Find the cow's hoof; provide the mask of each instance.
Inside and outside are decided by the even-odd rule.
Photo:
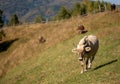
[[[92,67],[88,67],[87,70],[90,70],[91,68]]]
[[[88,70],[86,69],[83,71],[86,72]]]
[[[89,64],[88,69],[91,69],[91,65],[90,66]]]
[[[83,71],[81,71],[81,74],[83,74]]]

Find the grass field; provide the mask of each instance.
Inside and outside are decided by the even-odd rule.
[[[37,25],[38,26],[35,30],[35,25],[33,25],[29,26],[29,32],[21,35],[18,34],[20,34],[26,30],[24,30],[19,33],[15,33],[18,35],[13,38],[22,38],[13,44],[8,51],[4,52],[1,52],[0,55],[4,55],[5,56],[9,54],[12,49],[15,53],[15,49],[21,50],[22,51],[15,54],[19,54],[22,57],[18,60],[23,60],[17,63],[13,68],[11,65],[7,66],[7,64],[5,70],[8,69],[6,75],[0,78],[0,84],[120,84],[120,31],[120,12],[106,12],[104,13],[100,13],[92,15],[89,15],[85,17],[78,17],[72,18],[68,20],[62,21],[58,23],[52,23]],[[80,71],[81,67],[76,54],[72,53],[71,50],[73,47],[73,42],[78,43],[83,36],[91,34],[95,35],[99,38],[100,44],[100,46],[93,63],[92,69],[87,72],[83,73],[85,74],[80,74]],[[32,43],[30,43],[36,41],[37,35],[41,32],[46,38],[48,38],[46,43],[42,45],[36,44],[32,45]],[[82,35],[76,33],[76,26],[80,24],[84,24],[88,31],[88,33]],[[19,44],[23,45],[28,48],[22,48],[19,49],[20,46],[16,48],[15,46]],[[26,54],[28,55],[32,54],[32,56],[27,56],[29,57],[24,58]],[[15,28],[18,32],[22,26],[21,25],[19,29]],[[20,53],[23,52],[22,49],[24,50],[24,54]],[[13,33],[15,30],[13,31],[14,30],[10,31]],[[30,40],[32,36],[33,40]],[[10,59],[9,60],[11,64],[12,58],[11,60],[11,62]],[[13,37],[10,33],[12,39]],[[40,32],[37,30],[40,29]],[[12,59],[15,61],[15,58]],[[7,29],[6,32],[8,31]]]

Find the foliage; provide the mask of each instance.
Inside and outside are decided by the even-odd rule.
[[[69,16],[71,16],[69,12],[65,7],[61,7],[57,15],[57,19],[59,20],[63,19],[67,19],[71,17]]]
[[[67,19],[71,17],[71,14],[69,10],[64,7],[61,7],[56,17],[57,17],[58,20]]]
[[[94,12],[98,12],[99,10],[99,1],[95,1],[94,4]]]
[[[105,3],[106,7],[107,10],[111,10],[111,3]]]
[[[4,23],[2,19],[2,16],[3,12],[0,8],[0,28],[2,28]]]
[[[72,16],[74,16],[87,13],[92,12],[97,12],[102,9],[103,10],[105,10],[105,8],[103,4],[106,4],[106,7],[108,11],[110,8],[110,4],[104,2],[104,3],[99,0],[71,0],[69,4],[68,3],[67,1],[61,0],[55,0],[53,4],[53,1],[51,0],[25,0],[27,1],[23,0],[19,1],[20,0],[0,0],[2,10],[3,9],[4,9],[5,15],[9,15],[9,16],[6,17],[6,21],[10,19],[10,15],[14,15],[12,14],[16,13],[18,15],[22,22],[32,21],[30,22],[34,21],[35,17],[35,16],[40,14],[44,17],[52,18],[53,17],[57,14],[61,6],[61,4],[66,7],[66,10],[69,6],[70,13],[69,11],[70,14],[66,14],[65,18],[66,16],[68,19],[71,15],[71,13],[72,11]],[[56,16],[54,19],[58,18],[58,16]],[[74,5],[75,2],[76,2],[78,3]],[[84,6],[81,5],[84,4]],[[12,7],[9,6],[13,5],[12,6]]]
[[[72,9],[68,11],[65,7],[61,7],[61,8],[58,13],[56,17],[54,17],[60,20],[63,19],[71,18],[69,17],[74,16],[83,15],[89,13],[102,12],[108,10],[110,10],[110,3],[104,2],[105,1],[100,2],[99,0],[97,1],[83,0],[82,3],[78,3],[78,2],[74,5]]]
[[[96,3],[94,5],[94,9],[98,11],[103,12],[107,10],[110,10],[110,6],[111,4],[107,2],[102,1],[101,3],[99,0],[93,3]]]
[[[93,12],[95,9],[95,2],[94,1],[90,1],[86,4],[88,4],[87,8],[88,12]]]
[[[82,3],[81,14],[82,15],[87,13],[87,5],[83,4]]]
[[[9,23],[10,26],[17,25],[20,23],[17,15],[15,13],[11,18],[10,22]]]
[[[119,39],[120,35],[120,19],[119,12],[104,12],[102,13],[92,14],[88,16],[84,17],[74,17],[70,19],[64,21],[56,22],[51,22],[47,24],[31,24],[18,26],[17,25],[15,29],[11,29],[9,28],[5,31],[9,33],[8,34],[7,40],[14,38],[20,38],[19,40],[12,44],[11,45],[7,51],[3,52],[0,53],[1,61],[2,59],[1,64],[5,65],[1,68],[6,68],[0,70],[4,72],[6,70],[11,66],[15,67],[14,68],[10,68],[6,75],[2,78],[0,80],[0,84],[119,84],[120,72],[120,58],[119,53],[120,47],[120,43]],[[82,37],[91,34],[97,35],[97,36],[100,40],[100,44],[99,49],[96,55],[95,59],[93,63],[92,69],[87,72],[83,74],[80,74],[80,70],[81,68],[78,60],[77,59],[77,55],[72,53],[71,50],[74,46],[73,47],[73,42],[78,43]],[[83,35],[78,35],[76,32],[76,28],[79,24],[83,24],[87,28],[89,32]],[[38,37],[39,35],[43,35],[47,39],[45,44],[42,44],[42,45],[38,43]],[[26,40],[25,44],[21,41]]]
[[[76,3],[73,7],[72,12],[72,16],[76,16],[81,14],[81,4],[80,3]]]
[[[40,14],[44,17],[52,18],[52,16],[55,16],[59,9],[60,9],[61,5],[67,7],[72,7],[75,2],[81,2],[81,0],[70,0],[70,1],[69,5],[68,2],[63,0],[0,0],[0,4],[2,9],[4,9],[5,14],[8,15],[9,15],[9,16],[5,18],[8,20],[12,17],[9,17],[11,16],[15,13],[18,15],[22,22],[24,21],[26,22],[30,21],[30,22],[34,21],[35,17]]]
[[[35,18],[35,23],[41,23],[43,21],[43,17],[40,15]]]
[[[97,0],[99,1],[95,1],[85,0],[83,4],[86,6],[86,10],[88,13],[91,12],[89,13],[94,12],[103,12],[107,10],[110,10],[110,3],[109,3],[102,1]]]
[[[105,9],[105,4],[103,0],[100,4],[101,10],[101,12],[103,12],[107,9]]]
[[[4,31],[2,30],[0,30],[0,40],[1,42],[2,38],[6,36]]]

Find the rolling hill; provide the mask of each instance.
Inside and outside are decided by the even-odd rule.
[[[111,11],[113,12],[107,11],[109,12],[105,12],[94,14],[90,14],[86,16],[82,17],[81,16],[77,17],[73,17],[67,20],[58,21],[54,22],[50,22],[45,24],[26,24],[13,27],[5,28],[4,29],[6,36],[0,44],[1,47],[0,52],[0,73],[1,77],[0,80],[0,84],[54,84],[119,84],[120,82],[119,77],[120,79],[120,50],[119,52],[120,46],[120,11]],[[73,42],[78,43],[83,36],[91,34],[92,34],[96,35],[99,39],[100,43],[100,47],[97,54],[91,70],[83,74],[80,74],[80,70],[81,68],[78,60],[76,55],[71,52],[71,50],[74,46],[73,47]],[[86,34],[78,34],[76,28],[77,30],[77,26],[83,24],[88,31]],[[42,36],[46,39],[46,43],[39,43],[39,37]]]
[[[30,22],[34,20],[36,16],[41,15],[45,18],[50,18],[52,16],[56,15],[56,14],[61,6],[64,6],[70,8],[77,2],[81,2],[81,0],[0,0],[0,7],[4,12],[4,18],[7,20],[9,20],[13,14],[17,14],[21,21],[23,22],[27,22],[31,21]]]

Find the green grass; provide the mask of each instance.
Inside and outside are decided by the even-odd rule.
[[[7,75],[0,80],[0,84],[119,84],[120,82],[119,77],[120,79],[120,56],[119,52],[120,46],[120,32],[118,31],[115,32],[107,34],[104,38],[100,38],[100,47],[95,59],[91,70],[83,74],[80,74],[80,70],[81,68],[78,60],[76,55],[71,52],[71,50],[73,47],[72,43],[75,42],[76,44],[83,35],[77,35],[74,37],[70,39],[67,39],[56,45],[50,48],[43,52],[39,55],[30,59],[14,68],[7,73]],[[96,31],[94,34],[95,34],[102,31]],[[102,32],[104,32],[103,29]]]
[[[120,48],[120,22],[117,18],[117,20],[113,19],[115,21],[109,22],[111,21],[107,18],[110,18],[110,14],[109,17],[107,15],[103,15],[104,17],[104,19],[99,18],[101,19],[91,21],[91,18],[88,17],[90,23],[85,23],[89,25],[92,23],[97,22],[95,25],[91,25],[91,27],[90,31],[86,34],[81,35],[75,34],[77,35],[70,35],[73,36],[62,40],[61,40],[54,45],[45,49],[36,56],[30,58],[15,67],[7,72],[7,73],[4,77],[0,78],[0,84],[120,84],[120,79],[119,81],[120,75],[120,50],[119,52]],[[78,43],[81,38],[86,35],[90,35],[88,34],[93,34],[98,36],[100,42],[100,46],[95,58],[94,63],[93,61],[92,69],[87,72],[80,74],[81,68],[80,63],[79,63],[77,54],[72,53],[71,50],[74,46],[73,47],[73,42],[76,43]],[[25,40],[20,40],[24,43]],[[104,25],[103,22],[106,22]],[[111,24],[112,22],[112,26]]]

